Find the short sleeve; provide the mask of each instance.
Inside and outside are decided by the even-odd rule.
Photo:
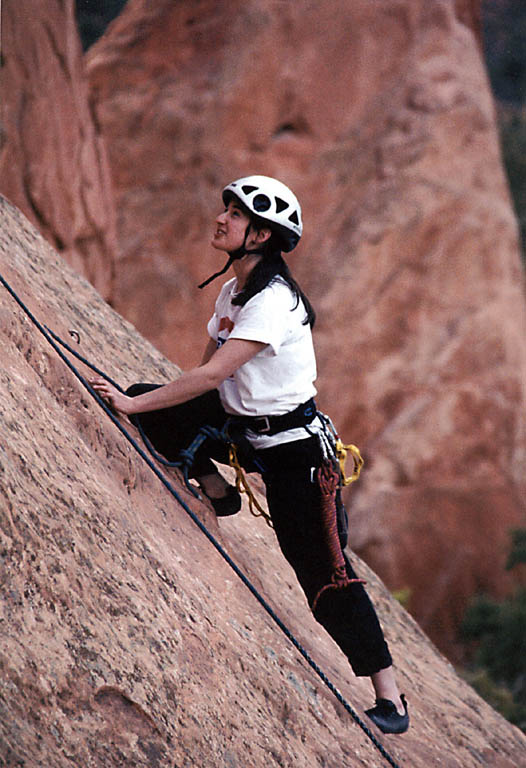
[[[209,337],[217,341],[219,328],[219,319],[217,313],[214,312],[207,325],[207,330]]]
[[[261,342],[270,346],[274,354],[278,353],[279,349],[291,332],[290,327],[292,311],[294,304],[294,300],[290,289],[285,284],[272,284],[249,300],[239,313],[229,338]]]

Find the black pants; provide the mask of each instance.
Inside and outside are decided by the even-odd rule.
[[[310,438],[256,451],[255,456],[265,484],[268,506],[280,548],[294,571],[317,620],[328,632],[346,655],[356,675],[368,676],[391,665],[392,660],[373,606],[361,584],[353,582],[342,588],[324,589],[331,581],[333,567],[320,512],[322,503],[320,487],[316,479],[316,471],[323,462],[317,438]],[[157,450],[169,460],[177,460],[178,452],[190,444],[201,426],[208,425],[221,429],[227,418],[215,390],[180,405],[135,416]],[[228,465],[228,450],[225,444],[209,440],[197,451],[191,475],[197,477],[214,473],[216,469],[210,458]],[[347,543],[347,515],[340,501],[338,506],[337,536],[339,540],[336,544],[349,580],[357,577],[343,549]],[[153,389],[158,385],[136,384],[129,388],[127,394],[134,396]],[[255,468],[250,463],[249,472]]]

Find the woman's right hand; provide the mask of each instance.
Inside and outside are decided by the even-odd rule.
[[[127,396],[118,391],[116,388],[104,379],[99,377],[91,380],[90,383],[93,388],[99,395],[103,399],[116,411],[123,414],[129,414],[133,413],[133,398]]]

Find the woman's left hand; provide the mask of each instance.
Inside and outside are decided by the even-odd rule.
[[[127,396],[121,393],[112,385],[103,378],[95,378],[90,381],[90,383],[94,390],[98,393],[100,397],[107,401],[115,410],[123,414],[129,414],[133,412],[133,398]]]

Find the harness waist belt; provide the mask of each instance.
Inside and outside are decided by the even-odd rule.
[[[280,415],[258,416],[229,416],[228,424],[235,428],[248,429],[258,434],[270,436],[283,431],[308,425],[312,422],[317,412],[316,404],[313,398],[288,413]]]

